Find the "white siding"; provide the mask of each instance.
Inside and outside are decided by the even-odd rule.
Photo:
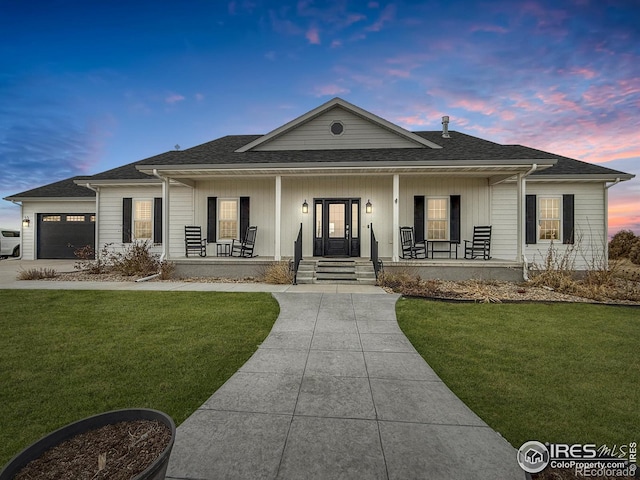
[[[463,239],[472,239],[473,225],[491,225],[490,196],[490,190],[487,183],[487,179],[482,178],[464,177],[456,178],[424,175],[426,176],[400,177],[400,226],[409,225],[414,225],[414,196],[436,197],[443,196],[460,195],[461,246],[459,252],[459,256],[463,256]],[[400,235],[397,231],[392,235]]]
[[[602,184],[556,183],[543,184],[528,182],[526,194],[541,196],[560,196],[564,194],[575,194],[574,202],[575,208],[574,212],[575,244],[575,269],[586,269],[594,262],[596,267],[603,262],[607,243],[604,228],[606,212],[604,208],[605,202],[605,192]],[[529,262],[541,264],[549,250],[550,242],[538,240],[537,244],[526,246],[526,255]],[[553,243],[559,255],[563,255],[569,246],[559,241]]]
[[[169,258],[185,257],[185,246],[184,225],[194,225],[194,189],[186,187],[179,187],[172,185],[170,187],[170,229]]]
[[[43,202],[27,201],[23,202],[23,216],[28,216],[31,221],[29,227],[22,227],[22,257],[26,260],[36,260],[38,219],[38,214],[43,213],[95,213],[95,199],[87,199],[89,200],[69,201],[51,201]]]
[[[492,256],[495,258],[518,261],[517,254],[518,231],[517,222],[517,188],[516,184],[500,184],[492,187],[492,205],[491,209],[492,225]]]
[[[339,107],[336,107],[272,140],[255,148],[256,151],[277,150],[300,150],[333,149],[384,148],[416,148],[420,146],[399,135]],[[330,124],[336,120],[341,121],[345,127],[342,135],[337,136],[330,133]]]
[[[264,179],[240,178],[222,178],[216,179],[199,181],[196,185],[195,202],[195,211],[194,224],[202,226],[203,236],[206,236],[207,222],[207,197],[228,198],[250,197],[250,214],[249,223],[258,227],[254,254],[262,256],[273,256],[275,249],[275,178]],[[209,245],[207,255],[216,256],[215,245]],[[183,250],[180,256],[185,256]]]
[[[130,197],[134,199],[151,199],[162,196],[162,186],[135,186],[133,187],[103,187],[100,192],[99,233],[100,249],[107,244],[111,244],[111,248],[117,250],[123,248],[122,237],[122,206],[123,198]],[[170,248],[170,256],[184,256],[184,225],[193,223],[193,192],[191,188],[172,185],[170,189],[170,230],[169,234]],[[162,245],[153,245],[151,251],[157,254],[162,253]]]

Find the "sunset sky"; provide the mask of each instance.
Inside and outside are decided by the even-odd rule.
[[[450,115],[450,129],[502,143],[525,145],[638,175],[610,189],[610,235],[623,228],[640,232],[640,2],[599,0],[549,1],[372,1],[288,2],[252,0],[224,1],[132,1],[0,0],[0,198],[71,176],[92,174],[170,150],[177,144],[184,149],[227,134],[263,134],[337,96],[410,130],[439,130],[441,115]],[[19,207],[0,200],[0,226],[19,227]]]

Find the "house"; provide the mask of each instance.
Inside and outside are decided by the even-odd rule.
[[[301,231],[303,257],[343,256],[370,259],[374,229],[378,254],[389,268],[407,264],[424,269],[424,275],[445,278],[452,272],[468,276],[482,268],[491,275],[502,269],[522,279],[523,267],[542,258],[553,241],[559,250],[578,246],[581,253],[576,259],[578,268],[586,268],[591,259],[606,257],[608,188],[634,175],[518,145],[502,145],[448,129],[448,117],[443,117],[442,130],[411,132],[337,97],[264,135],[230,135],[184,150],[171,151],[91,176],[75,177],[5,198],[21,205],[23,218],[31,220],[22,230],[22,254],[24,259],[73,257],[73,248],[88,244],[116,248],[140,240],[152,241],[154,251],[179,264],[179,270],[189,267],[201,274],[247,274],[242,269],[251,263],[293,258],[295,241]],[[241,237],[249,224],[259,227],[254,260],[218,258],[219,246]],[[399,227],[414,226],[416,240],[427,240],[438,247],[429,259],[400,260]],[[474,226],[491,225],[491,260],[465,260],[458,244],[472,237]],[[208,243],[206,258],[185,258],[184,226],[200,225]]]

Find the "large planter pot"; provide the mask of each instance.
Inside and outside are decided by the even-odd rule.
[[[107,412],[86,418],[63,427],[47,435],[29,446],[10,460],[0,472],[0,480],[12,480],[16,474],[30,462],[38,458],[45,452],[51,448],[82,433],[108,425],[126,421],[147,420],[156,420],[167,426],[171,432],[171,438],[167,446],[156,460],[137,476],[134,480],[163,480],[165,476],[171,451],[175,440],[176,430],[175,424],[171,417],[160,411],[149,409],[125,409]]]

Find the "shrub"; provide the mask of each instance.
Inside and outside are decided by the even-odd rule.
[[[640,237],[635,237],[635,238],[630,249],[628,257],[631,261],[632,262],[637,265],[640,265]]]
[[[160,262],[158,256],[151,253],[149,241],[143,242],[135,242],[128,245],[123,253],[115,252],[111,254],[111,264],[113,271],[126,276],[141,275],[145,276],[154,274],[159,272]]]
[[[159,264],[160,274],[159,278],[162,280],[167,280],[171,279],[176,268],[175,263],[164,260]]]
[[[45,268],[40,269],[36,268],[25,270],[21,270],[17,275],[18,280],[39,280],[47,278],[54,278],[57,276],[57,272],[53,269]]]
[[[568,246],[564,253],[560,254],[552,241],[546,254],[542,265],[532,264],[532,274],[530,279],[530,283],[535,286],[551,288],[557,291],[567,293],[574,293],[576,290],[576,283],[574,279],[575,251],[575,244]]]
[[[625,258],[629,258],[632,248],[637,238],[633,232],[629,230],[621,230],[613,236],[609,244],[609,259]]]
[[[79,261],[75,264],[74,268],[96,274],[112,272],[127,276],[146,276],[159,273],[162,280],[170,279],[175,269],[175,264],[167,261],[160,261],[158,255],[151,252],[151,244],[147,241],[144,242],[135,242],[124,246],[124,251],[120,252],[112,250],[113,244],[104,244],[100,254],[96,259],[93,247],[89,246],[82,247],[74,252]]]
[[[289,266],[289,262],[282,261],[280,262],[274,262],[263,267],[259,275],[265,283],[272,284],[291,284],[293,281],[294,275]]]

